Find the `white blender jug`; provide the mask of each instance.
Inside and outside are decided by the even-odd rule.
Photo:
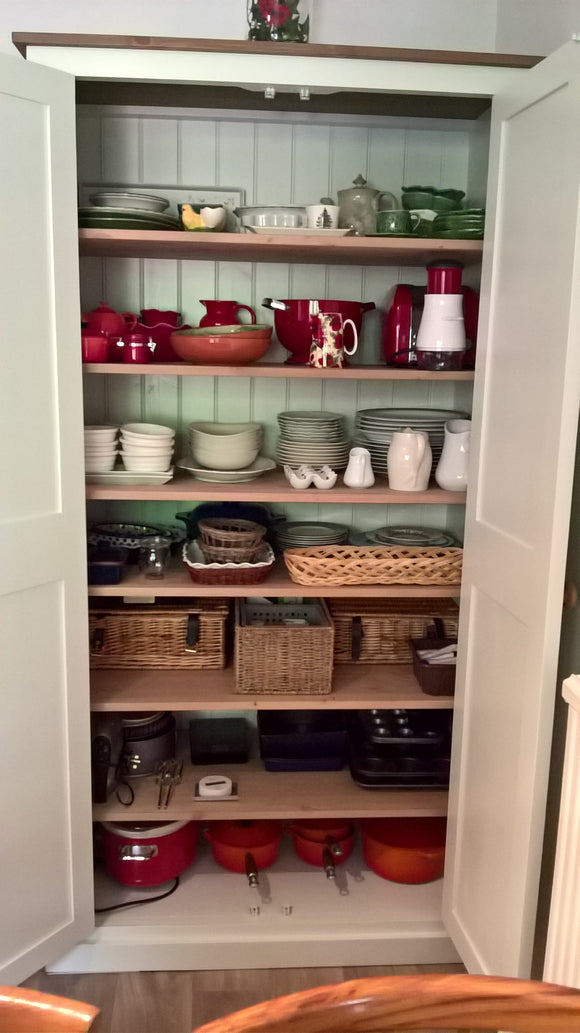
[[[416,341],[418,368],[434,370],[461,370],[463,363],[463,358],[466,348],[466,338],[463,311],[463,295],[461,291],[461,264],[449,262],[434,262],[427,265],[428,285],[424,300],[424,305]]]

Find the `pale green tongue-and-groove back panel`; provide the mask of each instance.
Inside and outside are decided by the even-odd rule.
[[[88,108],[78,110],[78,174],[80,183],[204,187],[219,186],[243,189],[246,204],[317,203],[322,196],[336,197],[361,171],[371,186],[400,195],[400,186],[415,183],[461,188],[468,192],[471,127],[465,122],[423,122],[372,118],[365,124],[344,118],[223,113],[179,110]],[[179,310],[187,323],[197,324],[205,311],[199,299],[231,299],[254,307],[259,322],[273,322],[273,313],[260,306],[263,297],[299,298],[328,297],[375,302],[378,310],[364,315],[358,361],[380,362],[381,317],[390,291],[397,282],[425,283],[423,268],[325,266],[298,264],[83,258],[81,262],[81,301],[85,312],[105,301],[117,310],[139,313],[142,307]],[[277,433],[276,413],[288,409],[323,409],[343,413],[350,431],[356,409],[377,406],[431,406],[471,410],[471,384],[446,382],[326,381],[321,377],[305,380],[155,376],[85,376],[86,422],[154,421],[176,427],[179,453],[184,454],[185,429],[189,420],[260,421],[265,427],[264,454],[272,456]],[[386,523],[433,524],[461,532],[463,509],[459,506],[350,506],[333,504],[329,501],[275,506],[295,519],[333,519],[364,530]],[[195,505],[195,483],[192,479],[192,503],[90,503],[89,517],[174,522],[174,513]],[[275,342],[270,357],[282,361],[288,354]]]

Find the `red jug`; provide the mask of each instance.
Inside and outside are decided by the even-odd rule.
[[[202,300],[201,303],[206,307],[207,313],[200,319],[199,326],[223,326],[232,325],[242,321],[237,318],[237,314],[239,310],[244,310],[250,313],[252,325],[256,323],[256,316],[254,310],[247,305],[239,304],[234,301],[224,301]]]

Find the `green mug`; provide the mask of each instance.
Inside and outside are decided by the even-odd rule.
[[[378,212],[376,218],[377,228],[377,232],[385,234],[395,235],[409,234],[417,230],[421,221],[420,216],[415,213],[402,209],[400,210],[394,210]]]

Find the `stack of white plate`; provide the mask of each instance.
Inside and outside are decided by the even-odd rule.
[[[343,525],[329,522],[290,521],[281,524],[276,530],[276,539],[278,546],[282,549],[297,547],[306,547],[335,544],[344,544],[348,542],[349,528]]]
[[[316,466],[328,465],[334,470],[344,469],[348,463],[350,444],[345,435],[343,417],[334,413],[315,411],[293,411],[280,413],[277,417],[281,432],[276,447],[276,458],[279,464],[295,467],[305,464]]]
[[[356,445],[368,449],[371,455],[373,470],[386,473],[387,465],[387,456],[393,433],[410,427],[413,431],[427,431],[432,451],[434,469],[441,455],[444,439],[444,425],[447,420],[469,418],[469,414],[450,410],[423,408],[375,408],[356,411],[354,441]]]
[[[118,427],[110,426],[84,426],[85,473],[103,473],[113,470],[118,452],[117,439]]]
[[[121,426],[121,455],[126,471],[145,473],[164,472],[170,470],[174,447],[175,432],[172,428],[161,425],[145,423],[129,423]]]
[[[380,545],[431,548],[440,548],[455,547],[460,544],[454,535],[436,528],[426,527],[386,526],[365,533],[367,540],[372,544]]]

